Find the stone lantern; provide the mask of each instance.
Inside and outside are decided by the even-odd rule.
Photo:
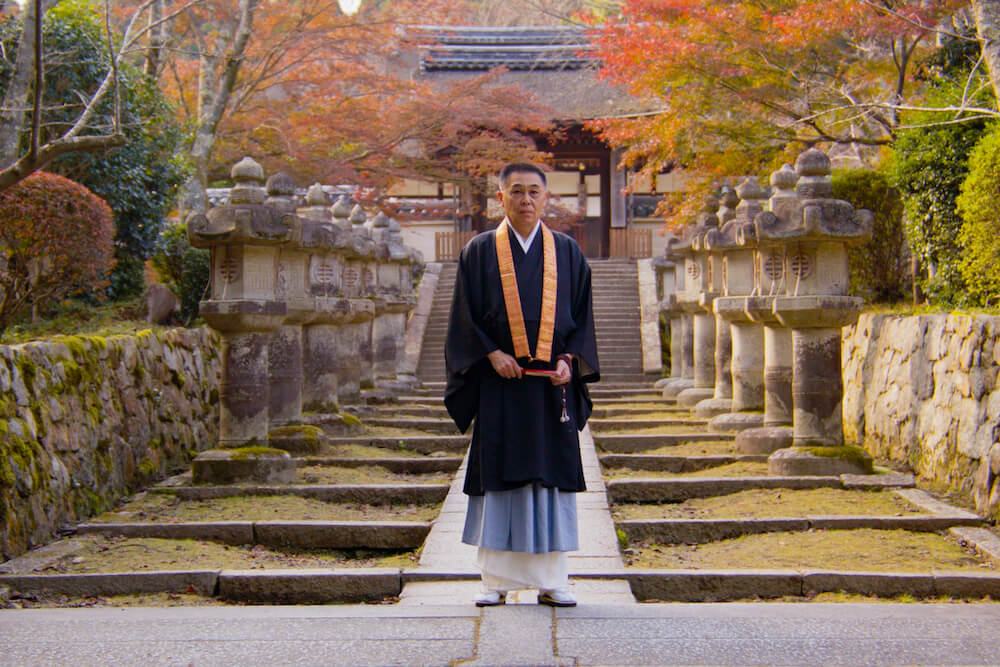
[[[792,444],[792,346],[791,333],[774,315],[773,306],[776,295],[783,293],[785,288],[784,260],[785,248],[782,243],[767,239],[758,239],[755,225],[740,227],[738,240],[741,245],[754,251],[754,289],[752,295],[746,298],[744,309],[749,320],[762,325],[764,342],[764,427],[744,430],[736,436],[736,445],[740,452],[748,454],[769,454]],[[799,177],[789,164],[770,175],[772,193],[768,206],[772,215],[790,216],[797,205],[798,199],[794,188]]]
[[[348,232],[336,225],[329,204],[329,198],[318,183],[308,190],[302,225],[302,248],[308,255],[307,289],[313,303],[313,310],[305,327],[304,340],[303,401],[306,410],[323,415],[329,415],[339,410],[338,379],[340,327],[350,309],[350,304],[341,295],[341,281],[343,262],[341,246]],[[323,417],[313,417],[321,423]]]
[[[716,431],[738,431],[763,425],[764,391],[764,346],[762,326],[748,317],[745,311],[745,299],[755,290],[754,250],[739,243],[741,232],[752,225],[755,217],[761,212],[767,196],[755,178],[750,177],[737,187],[739,202],[735,209],[735,216],[718,230],[711,230],[705,236],[705,244],[711,252],[722,253],[723,295],[715,299],[714,308],[721,321],[717,321],[717,326],[729,326],[732,344],[731,374],[732,382],[731,412],[718,415],[711,420],[710,429]]]
[[[314,307],[306,289],[307,256],[300,247],[301,225],[296,215],[294,196],[294,183],[288,175],[278,171],[267,180],[266,188],[268,197],[265,203],[290,221],[293,242],[279,247],[275,291],[278,299],[286,303],[286,317],[282,324],[272,335],[268,350],[270,386],[269,394],[271,426],[299,423],[302,415],[303,360],[302,355],[302,325]]]
[[[670,254],[669,245],[676,237],[671,234],[667,241],[668,245],[663,255],[653,259],[653,266],[657,279],[658,308],[661,315],[666,317],[669,323],[669,328],[671,343],[671,361],[670,376],[657,380],[654,387],[661,390],[671,381],[682,379],[682,361],[680,353],[681,339],[680,310],[674,315],[674,308],[676,307],[677,277],[677,265]]]
[[[703,292],[700,301],[700,306],[714,318],[714,376],[713,393],[711,397],[697,402],[694,406],[694,413],[701,417],[711,417],[732,411],[733,386],[731,369],[732,343],[730,327],[727,321],[715,311],[714,300],[725,292],[725,248],[717,244],[714,248],[707,240],[712,237],[718,239],[721,228],[736,218],[736,207],[739,199],[734,191],[727,186],[720,190],[720,207],[718,217],[718,227],[707,230],[693,238],[693,246],[698,250],[708,255],[706,281],[708,290]]]
[[[228,205],[212,209],[205,214],[193,214],[188,220],[188,236],[193,247],[211,249],[210,297],[200,305],[201,316],[222,336],[222,379],[220,389],[220,413],[219,446],[228,450],[268,444],[270,393],[268,352],[271,335],[285,320],[288,309],[277,288],[277,269],[280,247],[292,239],[295,216],[265,204],[264,175],[262,166],[247,157],[232,168],[231,175],[235,182]],[[294,465],[287,453],[274,450],[248,450],[237,453],[216,450],[201,453],[194,463],[194,481],[222,481],[247,477],[269,481],[290,481],[294,475]]]
[[[368,264],[374,252],[374,245],[369,238],[364,223],[367,217],[359,206],[354,207],[347,218],[341,218],[345,202],[343,198],[334,208],[334,217],[338,224],[346,226],[347,231],[341,244],[343,259],[340,284],[342,297],[347,299],[347,310],[342,321],[338,337],[338,395],[343,403],[355,403],[361,398],[361,385],[373,383],[371,364],[371,322],[374,316],[374,302],[371,298],[372,271]]]
[[[686,289],[686,256],[690,251],[690,240],[673,236],[667,242],[664,255],[665,261],[673,265],[673,291],[669,293],[665,290],[661,308],[670,313],[671,356],[671,376],[661,385],[664,398],[674,397],[681,392],[694,386],[693,314],[684,308],[683,299]]]
[[[872,214],[864,210],[855,210],[849,202],[833,199],[830,159],[822,152],[811,148],[799,156],[796,163],[798,201],[791,211],[762,214],[756,221],[758,239],[782,242],[786,249],[784,261],[785,293],[775,297],[773,311],[778,320],[792,331],[793,369],[793,447],[777,451],[768,460],[772,474],[799,475],[871,471],[871,459],[861,449],[844,447],[842,417],[842,392],[841,327],[856,321],[862,305],[862,298],[847,296],[849,282],[848,245],[865,241],[871,236]]]
[[[715,378],[715,316],[711,308],[716,295],[713,291],[714,283],[708,254],[699,241],[709,229],[718,229],[717,213],[719,206],[719,200],[715,196],[707,198],[703,211],[698,217],[698,221],[690,236],[690,245],[685,254],[685,290],[678,298],[679,306],[693,317],[693,386],[677,394],[677,404],[687,407],[692,407],[701,401],[713,397]]]

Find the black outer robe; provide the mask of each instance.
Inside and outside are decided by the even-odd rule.
[[[467,495],[483,495],[485,491],[505,491],[536,482],[571,493],[586,490],[579,447],[579,430],[583,430],[593,407],[585,384],[600,380],[592,305],[590,268],[574,239],[554,231],[558,279],[552,363],[518,361],[525,367],[554,368],[557,354],[573,353],[573,380],[567,387],[567,404],[570,421],[562,424],[562,390],[544,377],[526,377],[510,380],[499,377],[486,355],[497,348],[514,355],[496,254],[494,230],[473,237],[460,256],[445,349],[447,380],[445,403],[449,413],[463,434],[475,420],[464,488]],[[540,230],[525,255],[513,232],[509,236],[530,350],[535,352],[540,318],[543,268],[543,238]]]

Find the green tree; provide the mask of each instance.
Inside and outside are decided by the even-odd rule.
[[[885,174],[877,171],[862,169],[850,169],[833,172],[833,193],[836,198],[847,200],[856,207],[871,210],[874,215],[873,239],[850,250],[851,288],[853,293],[861,295],[870,301],[889,302],[901,300],[905,294],[907,283],[907,265],[908,255],[903,227],[903,204],[898,190],[893,187]]]
[[[110,296],[121,298],[137,295],[143,288],[143,262],[151,256],[165,217],[172,206],[185,173],[183,165],[175,156],[183,136],[171,109],[155,85],[134,66],[124,63],[120,69],[120,112],[125,144],[112,150],[64,155],[49,165],[48,169],[81,183],[108,203],[115,216],[115,267],[110,277]],[[58,137],[73,125],[86,103],[78,91],[94,90],[107,75],[111,66],[108,47],[102,31],[102,14],[90,0],[64,0],[44,14],[43,39],[46,67],[42,142]],[[86,134],[97,136],[112,124],[115,100],[109,96],[100,103]],[[3,31],[5,50],[9,53],[16,47],[12,41],[16,33],[9,18]],[[8,84],[5,76],[0,86]]]
[[[958,241],[962,251],[959,268],[971,302],[977,305],[996,305],[1000,300],[1000,217],[997,212],[1000,204],[1000,124],[994,124],[975,147],[969,158],[968,176],[961,187],[961,193],[957,199],[957,205],[962,221]]]

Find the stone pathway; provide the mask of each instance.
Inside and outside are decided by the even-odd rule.
[[[400,600],[403,605],[423,605],[450,604],[471,600],[479,589],[476,548],[461,542],[467,499],[462,491],[466,467],[464,462],[453,482],[440,514],[424,544],[417,574],[422,570],[441,576],[471,578],[475,581],[411,582],[405,585]],[[569,559],[571,576],[590,573],[611,573],[621,570],[623,566],[613,523],[610,516],[604,483],[592,436],[588,427],[581,433],[581,447],[587,491],[577,495],[581,545],[579,551],[571,552]],[[627,582],[623,580],[602,580],[598,581],[577,581],[574,587],[582,604],[618,604],[635,602]],[[534,591],[514,591],[508,597],[508,604],[536,603]]]

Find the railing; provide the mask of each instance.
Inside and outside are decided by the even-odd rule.
[[[477,233],[473,231],[454,231],[452,232],[437,232],[435,235],[435,257],[437,262],[450,261],[457,261],[460,253],[464,247]]]
[[[610,258],[628,258],[632,259],[647,258],[652,257],[652,230],[648,230],[625,228],[612,228],[610,232]]]

